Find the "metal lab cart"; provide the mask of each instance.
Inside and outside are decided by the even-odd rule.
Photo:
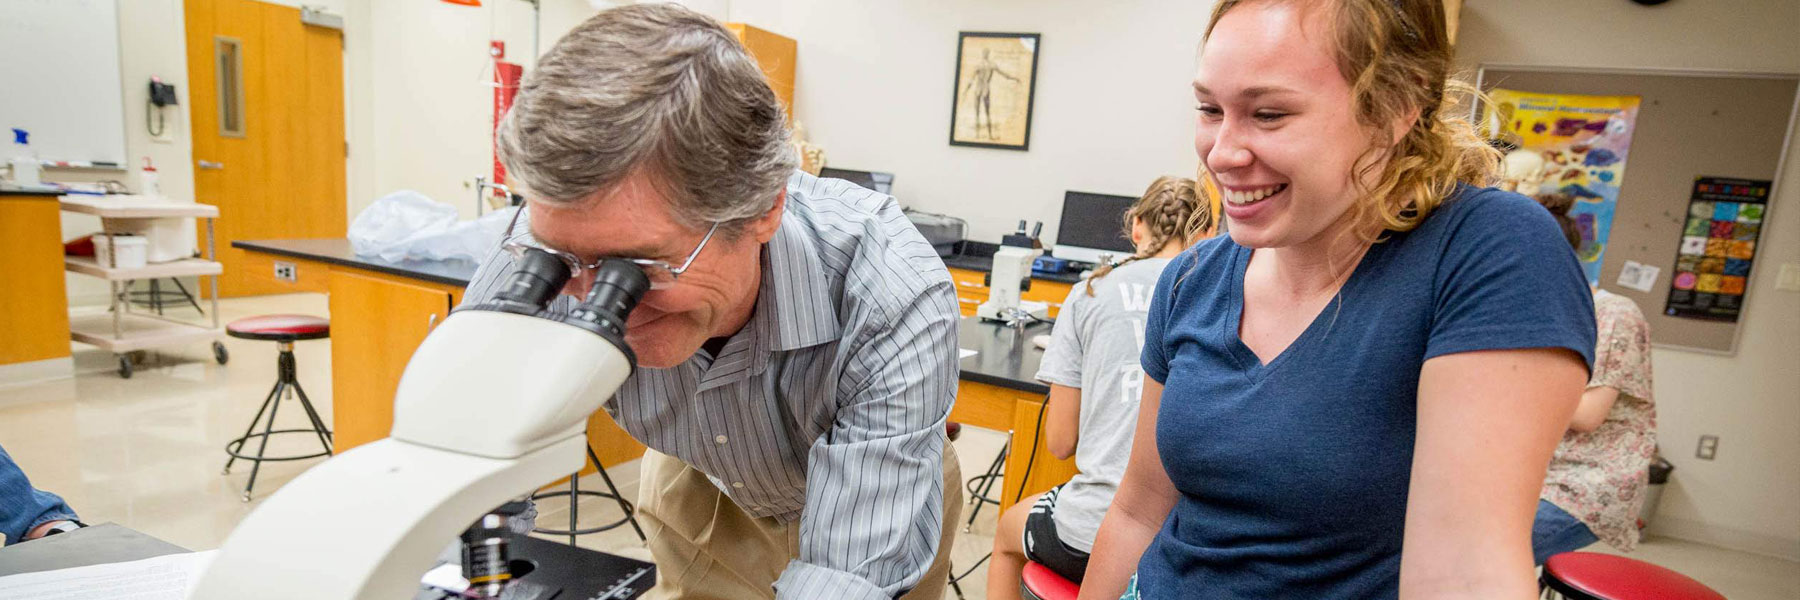
[[[65,256],[65,271],[106,279],[110,287],[109,314],[71,318],[71,337],[74,341],[95,346],[115,354],[119,363],[118,372],[122,378],[131,378],[133,367],[129,353],[153,347],[210,341],[215,360],[222,365],[228,361],[228,354],[220,339],[223,333],[218,307],[218,277],[224,269],[216,259],[214,221],[219,215],[218,207],[204,204],[112,198],[101,196],[63,196],[60,202],[61,210],[107,218],[197,218],[205,221],[206,245],[204,258],[187,258],[133,268],[119,268],[114,264],[100,264],[96,257]],[[183,276],[207,277],[210,281],[210,326],[179,321],[152,314],[131,312],[130,281]],[[110,233],[95,233],[108,238],[109,246],[115,248]],[[108,251],[110,259],[118,254]]]

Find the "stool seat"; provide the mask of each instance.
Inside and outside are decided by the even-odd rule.
[[[286,314],[249,317],[233,321],[226,326],[227,335],[238,338],[257,340],[290,341],[320,339],[329,337],[330,324],[328,319],[308,315]]]
[[[1586,552],[1567,552],[1552,556],[1544,563],[1542,583],[1558,593],[1575,600],[1724,600],[1725,596],[1691,578],[1671,570],[1642,561],[1614,555]]]
[[[1039,600],[1075,600],[1079,594],[1079,586],[1056,573],[1042,564],[1034,562],[1027,562],[1022,572],[1022,590],[1027,594],[1026,598],[1035,598]]]
[[[958,439],[962,429],[962,425],[957,422],[946,422],[946,433],[949,440],[954,441]]]

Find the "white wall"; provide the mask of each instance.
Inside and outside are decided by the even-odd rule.
[[[476,215],[472,178],[492,171],[492,88],[488,87],[488,40],[506,41],[506,61],[533,67],[532,6],[521,0],[490,0],[476,8],[431,1],[339,0],[344,4],[348,49],[346,53],[347,136],[350,142],[348,215],[351,220],[378,197],[402,189],[413,189],[458,208],[465,219]],[[540,0],[538,54],[548,50],[563,34],[605,6],[630,3],[618,0]],[[683,3],[722,20],[728,3],[723,0],[689,0]]]
[[[969,238],[995,243],[1021,219],[1045,222],[1045,240],[1054,242],[1064,191],[1073,189],[1136,196],[1159,174],[1193,176],[1198,163],[1192,145],[1193,109],[1189,89],[1200,32],[1210,9],[1210,3],[1160,0],[1098,10],[1089,2],[1008,0],[973,3],[950,0],[913,0],[906,2],[847,2],[823,0],[687,0],[681,3],[722,20],[747,23],[797,40],[795,115],[813,142],[826,150],[830,166],[896,173],[895,194],[906,206],[963,217],[970,222]],[[948,137],[958,31],[1030,32],[1043,35],[1029,152],[949,146]],[[546,2],[544,23],[545,45],[595,12],[588,2]]]
[[[352,219],[375,198],[398,189],[414,189],[459,208],[465,218],[475,216],[474,191],[466,185],[473,177],[491,172],[492,89],[487,50],[490,38],[506,41],[506,60],[531,66],[531,6],[519,0],[491,0],[476,8],[433,1],[349,0],[346,14],[349,56],[346,70],[351,167],[348,213]],[[546,36],[544,49],[555,39]]]
[[[119,27],[127,157],[131,171],[77,170],[52,169],[45,174],[45,179],[55,181],[85,181],[118,180],[136,189],[136,171],[144,157],[149,157],[158,169],[159,187],[167,197],[184,201],[194,201],[194,179],[191,138],[189,134],[189,95],[184,17],[181,0],[130,0],[118,2]],[[146,127],[147,84],[152,75],[177,87],[179,106],[162,109],[167,118],[163,136],[152,138]],[[109,286],[103,281],[91,277],[68,275],[67,285],[72,304],[81,305],[106,304]],[[100,230],[99,218],[65,213],[63,220],[64,240]]]
[[[1100,5],[1076,1],[999,0],[975,3],[952,0],[914,0],[906,2],[837,2],[822,0],[739,0],[730,4],[730,17],[798,40],[795,114],[834,166],[896,173],[895,194],[906,206],[963,217],[970,222],[968,238],[995,243],[1021,219],[1045,222],[1045,241],[1053,243],[1064,191],[1070,189],[1135,196],[1159,175],[1193,176],[1198,163],[1193,146],[1192,72],[1201,29],[1211,8],[1208,2],[1165,0]],[[1028,32],[1042,34],[1029,152],[949,146],[948,141],[958,31]]]
[[[1780,264],[1800,261],[1800,140],[1791,140],[1784,172],[1777,185],[1740,328],[1742,335],[1735,356],[1718,356],[1661,348],[1653,353],[1659,434],[1663,454],[1677,466],[1653,526],[1655,532],[1800,560],[1800,432],[1800,313],[1800,293],[1774,289]],[[1463,14],[1459,60],[1471,69],[1482,62],[1561,66],[1675,68],[1800,73],[1800,39],[1790,31],[1800,20],[1800,4],[1788,0],[1742,0],[1731,2],[1673,2],[1657,7],[1641,7],[1624,1],[1584,3],[1577,18],[1546,18],[1572,10],[1559,0],[1513,0],[1468,3]],[[1693,458],[1698,439],[1704,433],[1721,437],[1716,461]]]

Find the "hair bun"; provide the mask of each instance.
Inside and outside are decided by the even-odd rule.
[[[1575,199],[1572,195],[1564,193],[1550,193],[1539,195],[1533,198],[1553,214],[1559,217],[1564,217],[1568,215],[1575,203]]]

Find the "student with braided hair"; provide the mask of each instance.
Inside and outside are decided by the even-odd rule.
[[[1063,305],[1036,378],[1050,384],[1051,390],[1044,427],[1048,450],[1060,459],[1074,456],[1080,472],[1071,481],[1034,497],[1027,497],[1003,513],[998,524],[988,578],[988,599],[1019,598],[1021,571],[1027,559],[1043,564],[1071,581],[1081,581],[1096,532],[1122,476],[1130,453],[1144,376],[1140,363],[1146,316],[1158,278],[1170,259],[1180,253],[1192,238],[1210,228],[1211,216],[1194,180],[1166,176],[1157,179],[1127,211],[1122,222],[1137,251],[1119,263],[1100,266],[1086,282],[1074,287]]]

